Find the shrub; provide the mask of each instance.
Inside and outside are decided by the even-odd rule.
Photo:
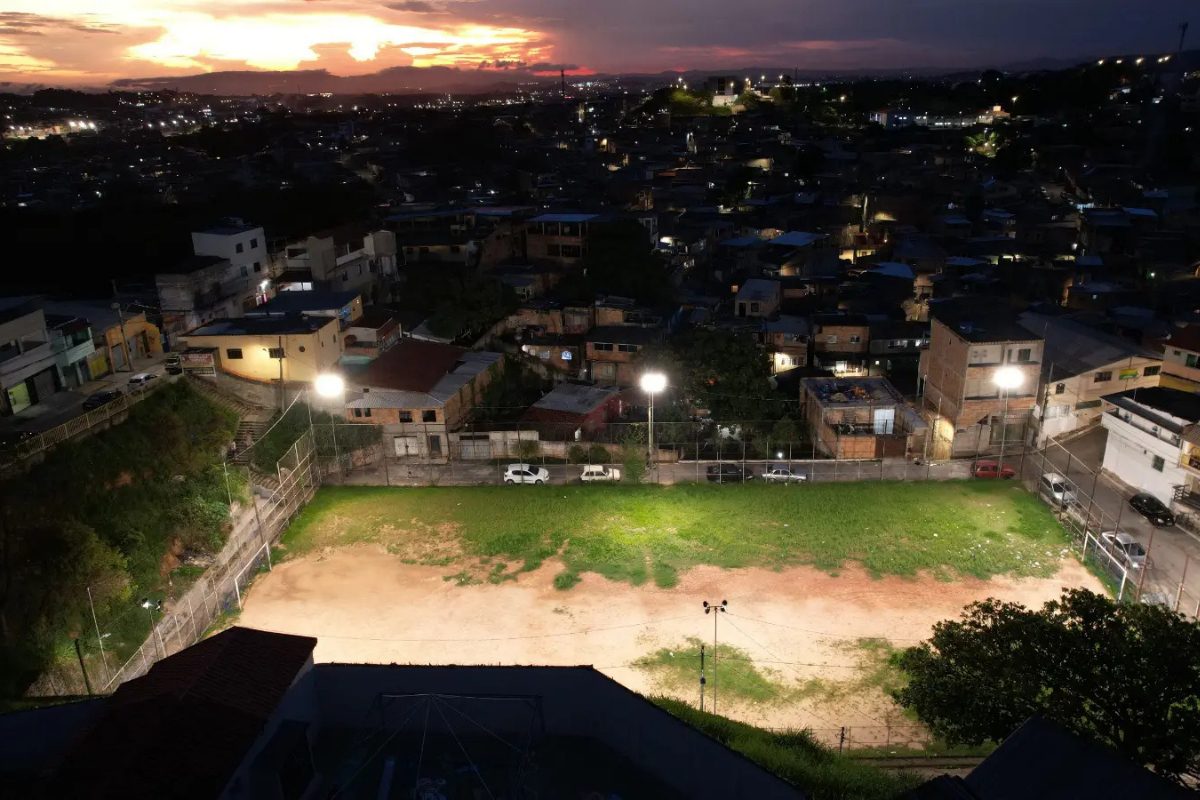
[[[536,440],[521,439],[517,444],[515,448],[516,457],[523,462],[529,462],[535,460],[540,454],[540,442]]]
[[[588,452],[582,445],[573,445],[568,452],[568,460],[574,464],[582,464],[588,462]]]
[[[608,450],[604,447],[598,444],[594,444],[588,449],[587,456],[589,463],[596,464],[605,464],[611,462],[611,456]]]

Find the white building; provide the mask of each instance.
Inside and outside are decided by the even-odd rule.
[[[214,256],[228,261],[241,278],[249,277],[254,274],[261,274],[260,280],[268,276],[269,262],[264,231],[262,227],[242,224],[240,220],[232,220],[230,224],[214,227],[202,232],[192,232],[193,253],[198,256]]]
[[[1187,438],[1195,438],[1196,423],[1200,421],[1200,396],[1170,388],[1154,387],[1104,396],[1105,410],[1101,423],[1108,433],[1103,463],[1103,468],[1134,488],[1150,493],[1169,505],[1180,486],[1186,491],[1195,487],[1200,470],[1190,467]]]
[[[0,415],[10,415],[36,404],[60,390],[61,386],[45,317],[37,297],[23,296],[19,297],[0,298]]]

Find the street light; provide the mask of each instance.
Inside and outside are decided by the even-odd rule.
[[[649,407],[649,427],[648,446],[649,460],[652,470],[654,462],[654,398],[655,394],[663,391],[667,384],[666,375],[656,372],[644,373],[640,381],[641,388],[649,395],[650,402]]]
[[[345,381],[340,375],[332,373],[319,374],[315,381],[314,386],[319,396],[326,398],[334,398],[342,396],[345,390]],[[340,456],[336,439],[336,423],[331,413],[331,428],[332,440],[335,458],[335,463],[340,465]],[[310,430],[312,428],[311,413],[311,404],[309,404]],[[316,439],[314,434],[313,443],[316,447]],[[344,414],[344,407],[342,413]]]
[[[995,374],[993,380],[996,385],[1003,393],[1004,398],[1000,445],[999,462],[997,468],[997,474],[999,478],[1003,479],[1003,467],[1004,449],[1007,433],[1008,400],[1010,391],[1021,386],[1024,380],[1024,375],[1019,368],[1009,366],[999,369]]]

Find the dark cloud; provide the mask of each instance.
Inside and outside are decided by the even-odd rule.
[[[529,71],[534,72],[573,71],[581,68],[575,64],[539,62],[528,66]]]
[[[21,36],[42,36],[49,32],[67,30],[86,33],[116,34],[118,30],[111,26],[23,12],[0,12],[0,37]]]
[[[428,14],[446,14],[447,12],[431,3],[424,0],[406,0],[403,2],[390,3],[384,6],[391,10],[411,13]]]

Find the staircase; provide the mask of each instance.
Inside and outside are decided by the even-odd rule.
[[[189,385],[199,393],[218,405],[238,415],[239,423],[234,439],[237,450],[232,462],[242,465],[248,465],[250,460],[249,448],[264,435],[269,428],[276,413],[275,409],[258,406],[221,391],[213,383],[202,378],[189,377]]]

